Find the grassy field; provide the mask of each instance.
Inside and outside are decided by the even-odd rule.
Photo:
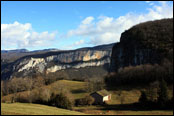
[[[49,89],[51,91],[57,91],[57,92],[61,90],[62,89],[67,90],[71,93],[72,93],[73,98],[75,99],[82,98],[89,94],[90,93],[85,92],[86,84],[86,82],[73,81],[67,80],[60,80],[58,81],[57,81],[49,85],[41,87],[47,89]],[[11,97],[15,95],[14,94],[10,94],[6,96],[3,96],[3,99],[6,101],[11,101]],[[22,94],[20,95],[25,94],[23,95],[27,94],[28,91],[23,91],[25,92],[20,92],[16,93],[15,97],[16,96],[19,94]],[[35,89],[33,89],[32,92],[37,90]],[[37,89],[39,89],[38,87]]]
[[[56,82],[51,84],[47,86],[49,89],[53,89],[58,90],[58,88],[62,88],[71,92],[73,96],[74,99],[82,98],[89,94],[89,93],[86,92],[86,84],[88,83],[84,82],[77,81],[63,80],[59,80],[61,81],[56,81]]]
[[[85,113],[85,114],[100,115],[173,115],[173,111],[171,109],[170,111],[164,110],[158,110],[144,111],[128,110],[124,109],[126,110],[121,109],[123,110],[114,110],[112,109],[108,110],[104,109],[108,106],[87,106],[83,107],[74,107],[75,110],[81,112]]]
[[[129,115],[141,115],[139,114],[146,115],[172,115],[173,113],[173,111],[137,111],[124,109],[120,110],[119,108],[114,110],[113,110],[115,107],[115,105],[126,104],[130,104],[138,102],[138,100],[140,96],[140,90],[138,89],[133,89],[129,90],[113,91],[109,91],[111,94],[111,101],[108,102],[108,106],[87,106],[83,107],[81,106],[77,107],[73,107],[73,110],[87,114],[92,114],[111,115]],[[84,97],[87,95],[91,94],[85,91],[86,87],[86,82],[73,81],[67,80],[59,80],[47,86],[45,86],[43,87],[54,91],[60,91],[60,88],[62,88],[69,91],[71,93],[73,98],[76,99]],[[5,96],[2,98],[10,101],[10,97],[13,95],[7,95],[9,96]],[[8,112],[3,109],[5,107],[3,107],[0,109],[4,112],[2,113],[11,113],[9,112]],[[169,96],[173,96],[173,88],[171,88],[170,94],[172,94]],[[16,107],[18,110],[19,108],[19,112],[14,112],[17,113],[21,113],[20,110],[20,107]],[[25,92],[21,92],[19,93],[26,94],[26,90]],[[3,104],[6,105],[14,105],[12,104]],[[31,105],[30,107],[32,108],[32,104],[29,105]],[[43,106],[46,107],[50,107],[48,106]],[[35,107],[35,103],[34,105],[33,107]],[[32,91],[34,91],[33,89]],[[54,106],[53,108],[55,108]],[[65,111],[67,111],[66,109]],[[53,113],[52,111],[51,113]],[[110,110],[107,110],[108,109]]]
[[[15,103],[9,104],[5,103],[1,103],[1,115],[84,115],[84,113],[82,113],[74,111],[67,110],[54,107],[42,105],[35,104],[21,103]]]
[[[61,90],[63,88],[64,90],[68,90],[72,95],[73,98],[76,99],[86,97],[84,96],[91,94],[87,92],[86,91],[86,84],[88,83],[84,82],[76,81],[64,80],[61,80],[57,81],[49,85],[43,87],[43,88],[48,89],[51,91],[57,91],[57,92]],[[124,96],[125,98],[123,102],[126,103],[132,103],[137,102],[140,95],[140,90],[133,89],[135,90],[127,91],[129,90],[125,91],[126,90],[122,91],[121,92],[121,96]],[[112,96],[112,100],[108,103],[111,104],[120,104],[120,100],[119,91],[108,91],[110,92]],[[14,96],[14,94],[10,94],[8,95],[3,97],[4,100],[5,98],[5,101],[10,101],[12,96]],[[27,94],[27,91],[23,91],[25,92],[19,92],[15,95],[22,94]],[[31,91],[33,91],[37,90],[35,89],[33,90]]]
[[[102,115],[173,115],[173,111],[139,111],[126,111],[120,110],[122,111],[116,110],[118,111],[110,110],[99,110],[103,107],[101,106],[91,106],[74,108],[79,111],[81,112],[67,110],[54,107],[42,105],[37,104],[19,103],[8,104],[6,103],[1,103],[1,115],[83,115],[87,114]],[[84,113],[79,113],[82,112]]]
[[[60,80],[58,81],[57,81],[49,85],[41,87],[47,89],[49,89],[51,91],[57,91],[57,92],[61,90],[63,88],[64,90],[68,90],[72,95],[73,98],[76,99],[85,97],[85,96],[90,94],[91,93],[86,92],[86,87],[87,89],[86,84],[88,83],[84,82],[76,81],[64,80]],[[138,102],[138,100],[140,96],[141,92],[140,91],[142,90],[138,89],[130,89],[132,90],[128,90],[114,91],[108,91],[111,93],[112,97],[111,102],[110,100],[109,104],[120,104],[121,102],[121,97],[124,104],[128,104]],[[15,94],[8,95],[3,97],[4,100],[5,98],[5,101],[10,101],[11,97]],[[169,95],[170,99],[173,95],[173,88],[170,87],[170,92],[169,90],[170,97]],[[22,92],[20,92],[15,95],[21,94],[25,94],[28,92],[26,91]],[[35,89],[33,90],[31,91],[33,91],[37,90]]]
[[[82,112],[86,114],[99,115],[173,115],[173,111],[163,111],[159,110],[151,111],[125,111],[127,110],[123,111],[123,110],[118,111],[120,110],[115,111],[111,111],[109,110],[105,111],[101,110],[92,110],[84,109],[86,110],[81,110]]]

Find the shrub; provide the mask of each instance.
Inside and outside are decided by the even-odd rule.
[[[45,88],[40,88],[38,92],[39,92],[38,95],[37,99],[38,98],[36,101],[37,102],[43,104],[48,104],[49,101],[51,96],[50,91],[49,89]]]
[[[141,95],[139,99],[139,102],[143,104],[147,102],[148,101],[147,96],[145,92],[146,91],[141,91]]]
[[[20,93],[16,96],[15,101],[17,102],[28,103],[32,103],[31,95],[30,92],[28,92],[25,94]]]
[[[104,89],[105,88],[105,84],[103,80],[101,80],[89,79],[91,80],[87,82],[86,87],[86,91],[91,93],[92,92]]]
[[[80,105],[84,106],[85,105],[92,105],[94,102],[94,98],[90,96],[86,96],[85,98],[77,99],[75,100],[75,104],[76,106]]]
[[[6,79],[5,81],[1,81],[1,88],[3,96],[7,95],[8,93],[9,95],[9,91],[8,82]]]
[[[164,80],[163,78],[160,83],[160,87],[159,91],[158,95],[159,93],[158,102],[162,107],[164,107],[166,103],[169,99],[168,94],[168,90],[167,92],[168,88],[167,90],[167,85],[165,81]]]
[[[75,106],[77,106],[81,105],[81,99],[76,99],[75,102]]]
[[[172,109],[173,107],[173,102],[171,98],[170,101],[168,96],[169,96],[167,85],[165,81],[163,80],[165,79],[161,79],[160,84],[159,81],[157,81],[153,83],[150,84],[150,88],[149,86],[148,89],[146,91],[142,91],[141,94],[140,99],[139,97],[139,102],[142,107],[150,109],[157,109],[155,108],[164,109]]]
[[[55,96],[55,99],[54,97],[52,101],[55,102],[55,106],[61,108],[68,109],[72,109],[73,104],[72,103],[68,97],[67,97],[62,93],[59,94]]]
[[[154,81],[156,82],[151,83],[147,89],[146,92],[147,97],[148,101],[155,102],[157,102],[158,98],[159,94],[158,96],[159,85],[159,81]]]
[[[30,95],[32,102],[33,103],[38,103],[39,99],[39,90],[34,90],[30,93],[31,97]]]
[[[86,105],[92,105],[94,102],[94,98],[90,96],[87,96],[85,97]]]
[[[123,104],[125,100],[125,95],[121,95],[120,97],[120,101],[122,105]]]
[[[39,76],[37,77],[33,77],[32,80],[32,88],[36,88],[41,87],[45,84],[45,81],[43,77]]]
[[[3,95],[5,95],[13,93],[25,91],[33,89],[32,88],[32,83],[33,85],[32,80],[31,78],[26,78],[28,77],[24,78],[19,78],[13,77],[13,78],[9,80],[3,81],[3,84],[2,89]]]
[[[50,97],[50,100],[48,102],[49,105],[54,106],[61,108],[68,109],[72,109],[73,103],[72,99],[69,98],[66,94],[67,93],[61,93],[63,92],[56,94],[53,92]]]

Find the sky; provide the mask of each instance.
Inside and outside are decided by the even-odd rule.
[[[135,25],[143,22],[161,19],[166,18],[173,18],[173,1],[1,1],[1,50],[22,49],[24,48],[30,50],[37,50],[53,48],[64,50],[76,49],[83,47],[91,47],[99,45],[114,43],[119,42],[120,40],[121,33]]]

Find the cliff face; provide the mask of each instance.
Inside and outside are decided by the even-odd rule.
[[[60,53],[56,55],[54,55],[43,57],[38,58],[31,57],[20,60],[14,64],[13,69],[13,71],[21,72],[23,71],[32,70],[34,67],[38,72],[43,73],[46,71],[46,73],[54,72],[65,69],[70,68],[78,68],[90,66],[100,66],[110,62],[111,51],[101,51],[93,50],[95,51],[88,50],[86,51],[71,51],[73,52]]]
[[[162,20],[152,21],[144,23],[137,25],[126,31],[121,35],[120,42],[115,44],[112,50],[111,62],[110,67],[110,72],[117,72],[119,68],[121,68],[132,65],[133,66],[137,65],[150,63],[151,64],[159,63],[165,58],[170,55],[170,51],[173,51],[173,19],[164,19]]]
[[[101,49],[97,47],[96,50],[94,46],[94,48],[84,48],[75,50],[65,51],[61,51],[51,52],[40,54],[28,55],[21,58],[20,58],[14,62],[5,67],[5,65],[1,71],[1,74],[3,78],[9,78],[9,74],[7,77],[5,76],[7,73],[11,73],[10,76],[11,77],[15,76],[20,77],[31,76],[35,74],[49,75],[51,73],[55,73],[58,71],[69,69],[77,69],[89,67],[98,67],[102,68],[102,66],[108,65],[110,64],[111,50],[113,46],[113,44],[109,44],[111,45],[107,45],[107,47],[110,46],[109,49],[104,50],[104,48]],[[8,71],[4,71],[8,69],[11,69]],[[2,69],[2,64],[1,67]],[[102,75],[104,74],[99,74]]]

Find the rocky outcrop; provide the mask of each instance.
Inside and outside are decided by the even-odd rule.
[[[101,49],[101,46],[96,48],[85,48],[74,50],[65,51],[61,51],[49,52],[41,54],[28,55],[21,58],[12,63],[7,67],[12,70],[10,71],[12,72],[11,77],[18,76],[22,77],[29,76],[29,75],[32,76],[32,74],[38,74],[38,73],[42,74],[47,75],[50,73],[54,73],[58,71],[69,69],[77,69],[89,67],[99,67],[107,65],[105,64],[109,65],[110,64],[111,50],[112,46],[113,48],[113,44],[112,44],[106,46],[107,48],[109,47],[110,49],[106,49],[105,51],[103,46]],[[1,70],[1,74],[2,76],[2,72]],[[8,78],[10,77],[5,77]]]
[[[127,30],[121,35],[120,42],[115,44],[112,50],[111,62],[110,67],[110,72],[117,72],[119,68],[122,68],[128,66],[133,66],[143,64],[148,64],[148,63],[152,64],[159,63],[165,58],[169,55],[169,51],[173,51],[173,19],[164,19],[162,20],[152,21],[140,24],[135,26],[128,30]]]
[[[86,51],[75,51],[63,53],[59,53],[58,55],[54,55],[38,58],[31,57],[29,58],[25,58],[16,62],[14,66],[13,65],[13,70],[16,72],[20,72],[24,71],[33,70],[34,67],[35,69],[35,70],[41,73],[45,73],[43,72],[46,71],[46,73],[54,72],[65,69],[70,68],[78,68],[94,66],[101,66],[110,62],[111,51],[101,51],[93,50],[95,51],[88,50]]]
[[[110,57],[106,58],[102,60],[97,61],[93,61],[87,60],[91,62],[83,62],[75,63],[74,65],[70,64],[63,64],[55,65],[49,68],[47,68],[46,73],[54,72],[65,69],[71,68],[80,69],[78,68],[90,67],[94,67],[103,66],[105,64],[109,64],[110,62]]]

